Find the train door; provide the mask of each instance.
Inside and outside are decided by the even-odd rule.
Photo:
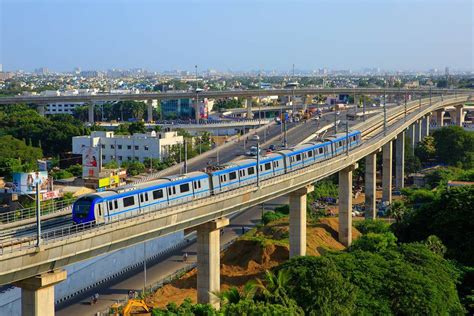
[[[147,207],[149,203],[147,202],[149,201],[148,192],[144,192],[139,194],[139,208],[141,212],[145,212],[145,208]]]

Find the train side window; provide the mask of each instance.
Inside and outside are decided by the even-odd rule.
[[[323,148],[319,148],[319,153],[322,154],[323,152]]]
[[[145,201],[148,201],[148,193],[143,194],[145,195]]]
[[[296,155],[296,160],[299,161],[301,160],[301,154],[297,154],[299,155]]]
[[[125,207],[133,206],[135,203],[134,198],[132,195],[131,197],[127,197],[123,199],[124,208]]]
[[[113,206],[112,201],[109,201],[109,209],[112,210],[113,210]]]
[[[164,190],[161,189],[153,191],[153,197],[155,200],[158,199],[163,198],[163,191]]]
[[[101,204],[98,204],[98,212],[99,216],[102,216],[102,209]]]
[[[176,194],[176,188],[177,187],[173,186],[173,194]]]
[[[190,191],[189,183],[183,183],[185,184],[181,184],[180,187],[180,192],[182,192],[182,193]]]
[[[229,175],[229,180],[234,180],[238,177],[237,176],[236,172],[231,172]]]
[[[144,201],[143,196],[143,194],[140,194],[140,202],[143,202]]]
[[[116,200],[114,200],[114,205],[115,209],[118,209],[118,201]]]
[[[266,163],[265,166],[265,170],[270,170],[271,168],[271,163],[269,162],[270,163]]]
[[[247,169],[248,176],[249,175],[253,175],[255,172],[254,167],[251,167]]]
[[[172,195],[172,188],[170,187],[168,187],[168,195]]]
[[[308,151],[310,152],[307,152],[308,157],[312,157],[313,156],[313,152],[312,151]]]

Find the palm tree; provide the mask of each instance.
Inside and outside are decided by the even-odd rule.
[[[272,303],[276,303],[285,306],[290,306],[290,300],[286,292],[286,287],[290,279],[290,275],[288,270],[282,269],[278,271],[277,275],[267,270],[265,273],[265,281],[263,282],[259,278],[257,285],[258,288],[261,292],[265,299]]]
[[[213,295],[217,296],[220,300],[221,304],[236,304],[242,300],[252,300],[254,296],[257,289],[256,285],[254,281],[248,281],[240,291],[237,287],[230,287],[227,291],[217,292],[212,292]]]

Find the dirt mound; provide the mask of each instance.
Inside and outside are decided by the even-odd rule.
[[[264,272],[288,260],[289,256],[289,248],[280,240],[288,240],[288,219],[282,219],[259,228],[231,244],[221,255],[221,291],[233,286],[242,287],[247,281],[263,278]],[[315,223],[307,225],[307,255],[320,255],[326,250],[342,250],[346,248],[338,240],[338,218],[322,218]],[[164,307],[170,302],[181,304],[188,296],[193,302],[197,302],[197,270],[194,269],[158,290],[154,295],[147,299],[148,305],[156,307]],[[353,240],[361,234],[353,227]]]

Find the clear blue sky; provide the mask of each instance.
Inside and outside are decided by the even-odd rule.
[[[6,70],[22,69],[27,70],[42,66],[59,71],[71,70],[75,65],[85,69],[130,68],[141,67],[151,70],[180,69],[193,70],[196,63],[202,69],[240,70],[261,69],[289,70],[294,62],[299,69],[313,69],[324,67],[340,69],[370,67],[407,70],[450,67],[468,69],[473,69],[473,0],[329,0],[323,1],[239,0],[164,1],[128,0],[0,0],[1,21],[0,40],[0,62]]]

